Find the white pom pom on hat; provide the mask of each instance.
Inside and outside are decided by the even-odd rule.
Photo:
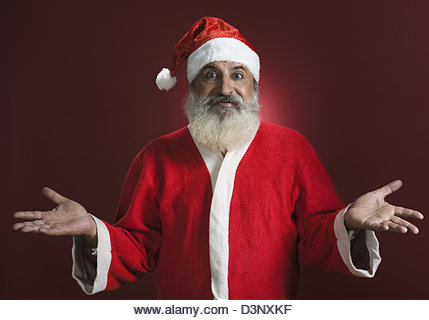
[[[227,61],[240,63],[246,66],[252,74],[258,83],[260,67],[259,57],[248,41],[242,36],[238,30],[221,19],[214,17],[204,17],[197,21],[175,46],[173,54],[173,64],[171,69],[163,68],[156,78],[156,84],[160,90],[169,90],[175,86],[177,79],[175,75],[179,66],[187,59],[187,75],[189,83],[193,81],[203,66],[211,62],[220,61]]]
[[[174,87],[177,81],[177,77],[173,76],[171,76],[170,70],[166,68],[163,68],[158,74],[156,79],[156,83],[159,89],[161,90],[165,90],[167,91]]]

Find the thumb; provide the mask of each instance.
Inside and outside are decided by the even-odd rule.
[[[386,197],[388,195],[393,193],[401,188],[403,184],[401,180],[396,180],[374,191],[376,193],[382,196],[382,197]]]
[[[50,200],[57,204],[57,205],[69,200],[68,198],[64,197],[50,188],[46,187],[45,186],[42,190],[43,195]]]

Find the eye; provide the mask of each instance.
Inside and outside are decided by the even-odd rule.
[[[234,73],[233,76],[234,79],[242,79],[244,77],[243,74],[236,72],[238,73]]]
[[[206,78],[209,79],[215,79],[217,75],[216,74],[215,72],[207,72],[205,75]]]

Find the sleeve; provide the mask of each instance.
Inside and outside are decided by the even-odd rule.
[[[338,272],[365,277],[373,276],[381,260],[378,250],[378,242],[373,231],[363,231],[354,243],[345,227],[343,217],[346,209],[344,204],[339,198],[332,182],[315,151],[303,137],[303,142],[299,152],[298,182],[296,185],[298,197],[295,206],[295,211],[298,236],[298,259],[300,264],[306,266],[315,266],[324,271]],[[364,260],[366,256],[369,263],[353,263]],[[359,244],[364,243],[364,248]]]
[[[97,229],[98,244],[96,250],[94,251],[87,247],[81,237],[74,237],[73,241],[72,256],[73,262],[72,271],[72,275],[82,289],[87,294],[93,294],[105,290],[107,285],[107,274],[112,260],[110,239],[109,232],[103,221],[93,216],[96,223]]]
[[[93,294],[105,290],[112,290],[127,282],[135,281],[144,273],[153,270],[156,265],[161,241],[161,225],[158,213],[154,175],[154,169],[149,155],[142,150],[135,159],[127,175],[123,188],[114,225],[108,223],[94,217],[97,225],[98,245],[96,252],[96,259],[92,259],[86,254],[80,238],[75,238],[72,251],[73,263],[73,276],[86,294]]]
[[[379,250],[379,243],[374,231],[369,230],[347,231],[344,222],[344,215],[350,205],[345,209],[340,211],[335,217],[334,226],[335,235],[337,240],[337,244],[338,250],[344,263],[352,275],[363,277],[372,278],[375,274],[378,267],[381,261]]]

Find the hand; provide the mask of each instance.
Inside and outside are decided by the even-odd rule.
[[[365,194],[359,197],[349,208],[344,217],[345,225],[350,229],[366,229],[376,231],[390,231],[402,233],[406,233],[408,230],[415,234],[419,232],[418,228],[406,220],[404,219],[412,218],[423,219],[424,217],[420,212],[392,205],[388,203],[384,200],[385,197],[401,188],[402,184],[401,180],[396,180],[379,189]]]
[[[76,202],[66,198],[49,188],[45,187],[42,192],[45,197],[58,205],[52,210],[43,212],[39,211],[20,211],[14,213],[14,217],[24,219],[29,221],[15,223],[12,229],[23,232],[27,232],[38,233],[51,236],[82,236],[88,244],[94,248],[97,244],[97,231],[95,222],[83,206]]]

